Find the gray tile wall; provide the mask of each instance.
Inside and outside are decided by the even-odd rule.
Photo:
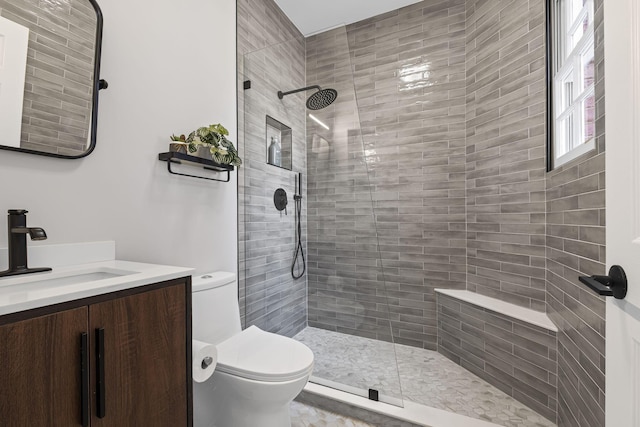
[[[540,311],[545,311],[545,115],[546,107],[544,2],[540,0],[468,0],[467,5],[466,56],[467,76],[467,214],[468,248],[467,255],[468,289],[480,293]]]
[[[555,332],[476,306],[442,294],[438,294],[438,351],[509,395],[522,402],[540,414],[555,422],[557,413],[557,341]]]
[[[312,113],[330,128],[326,129],[311,120],[307,121],[308,196],[309,280],[309,325],[335,331],[389,341],[391,337],[387,300],[380,262],[380,254],[373,211],[372,196],[373,189],[369,182],[368,166],[365,162],[359,116],[346,31],[344,27],[307,38],[307,83],[338,90],[338,98],[332,105]]]
[[[307,325],[307,293],[306,275],[295,281],[290,272],[294,249],[294,185],[297,171],[306,172],[305,132],[305,117],[302,95],[287,97],[282,101],[277,98],[277,91],[303,87],[305,83],[305,40],[298,31],[272,0],[238,0],[239,130],[239,152],[244,162],[239,172],[239,285],[242,326],[255,325],[267,331],[293,336]],[[293,172],[266,164],[266,114],[292,128]],[[274,207],[273,194],[277,188],[284,188],[290,198],[287,214],[278,212]],[[306,239],[306,198],[303,207],[303,245]],[[252,88],[245,91],[242,86],[243,80],[251,80]]]
[[[595,0],[596,119],[596,150],[550,172],[547,178],[547,311],[559,329],[558,342],[559,384],[559,418],[558,423],[560,427],[599,427],[605,424],[605,306],[604,297],[597,296],[578,282],[578,275],[605,274],[605,172],[604,46],[603,0]]]
[[[465,5],[463,0],[427,1],[347,26],[348,46],[355,78],[355,92],[361,129],[356,122],[348,136],[349,119],[337,124],[344,138],[325,153],[317,151],[321,140],[307,140],[311,195],[317,200],[309,211],[309,244],[314,277],[309,277],[310,324],[335,330],[356,329],[359,335],[381,337],[390,318],[395,342],[432,349],[437,347],[435,287],[465,288],[465,27]],[[351,84],[349,65],[344,55],[332,55],[336,47],[346,48],[335,32],[308,38],[307,81]],[[357,326],[363,317],[371,320]],[[371,211],[371,197],[373,202],[375,221]],[[312,224],[319,230],[314,236]]]
[[[88,145],[92,108],[93,78],[96,12],[87,0],[74,0],[57,4],[53,7],[46,8],[36,2],[25,0],[0,0],[0,15],[30,29],[29,38],[20,147],[34,150],[67,155],[78,155],[83,153]]]

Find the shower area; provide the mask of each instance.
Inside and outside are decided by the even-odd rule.
[[[491,58],[478,41],[478,55],[470,64],[469,51],[477,47],[467,40],[467,7],[464,1],[425,2],[304,38],[299,34],[282,41],[255,45],[239,58],[239,150],[244,163],[239,172],[239,287],[243,326],[252,325],[302,341],[315,353],[314,383],[402,407],[408,401],[503,425],[554,426],[548,419],[470,373],[442,350],[448,325],[439,321],[436,289],[468,289],[468,254],[479,249],[469,244],[467,223],[477,221],[467,213],[469,126],[482,112],[469,116],[469,67]],[[243,41],[251,45],[251,38],[245,34]],[[511,24],[520,27],[521,16]],[[536,19],[544,11],[533,10]]]
[[[392,332],[392,314],[385,275],[382,247],[389,232],[380,232],[376,215],[393,214],[388,208],[375,207],[376,193],[371,177],[381,157],[375,155],[375,141],[366,150],[346,31],[344,27],[307,39],[297,39],[244,55],[243,91],[245,144],[244,203],[244,287],[243,301],[245,322],[298,339],[311,347],[316,355],[314,382],[365,396],[377,392],[379,400],[402,406],[402,395]],[[288,202],[285,209],[279,210],[273,202],[277,188],[285,191]],[[298,224],[301,231],[302,250],[296,253]],[[301,216],[294,207],[296,194],[301,197]],[[279,147],[277,157],[269,152],[275,143]],[[399,177],[390,177],[388,183],[398,182]],[[364,364],[368,369],[356,369]]]

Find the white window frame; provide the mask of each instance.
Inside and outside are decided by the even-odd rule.
[[[595,137],[587,139],[585,132],[586,123],[584,102],[595,94],[595,78],[588,87],[582,88],[584,81],[584,71],[583,56],[594,54],[594,0],[586,0],[577,13],[573,13],[572,7],[576,4],[576,0],[551,0],[552,7],[551,26],[553,33],[551,48],[552,56],[551,61],[552,95],[549,106],[553,112],[551,118],[553,122],[550,128],[551,136],[550,141],[553,158],[552,167],[558,167],[590,151],[595,149]],[[581,28],[587,16],[589,24],[577,42],[573,42],[573,34]],[[570,87],[565,87],[564,82],[568,79],[573,82]],[[570,18],[575,15],[574,19],[570,22]]]

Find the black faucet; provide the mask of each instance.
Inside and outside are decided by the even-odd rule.
[[[27,241],[26,236],[28,233],[32,240],[46,240],[47,236],[44,229],[36,227],[26,227],[26,210],[8,210],[8,270],[0,272],[0,277],[48,271],[53,270],[47,267],[37,268],[28,268],[27,263]]]

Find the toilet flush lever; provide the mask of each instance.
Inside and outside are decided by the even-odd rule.
[[[202,361],[201,365],[202,369],[205,369],[209,367],[213,362],[213,358],[209,356],[206,356]]]

